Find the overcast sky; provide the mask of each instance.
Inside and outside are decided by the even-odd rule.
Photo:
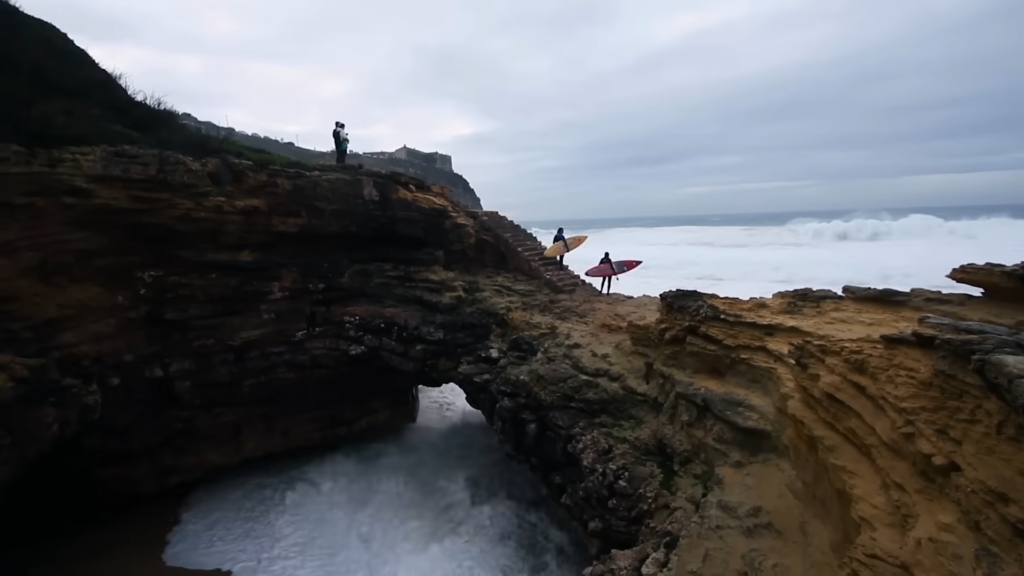
[[[452,154],[456,170],[468,178],[486,206],[520,218],[603,217],[840,208],[845,209],[1024,202],[1024,0],[367,0],[359,3],[334,0],[177,0],[168,3],[131,0],[20,0],[27,11],[57,25],[107,67],[127,72],[138,87],[163,95],[180,110],[242,130],[294,140],[301,146],[328,148],[334,120],[346,122],[354,151],[410,147]]]

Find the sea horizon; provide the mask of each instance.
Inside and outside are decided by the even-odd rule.
[[[785,211],[713,214],[554,219],[523,218],[517,221],[528,229],[548,230],[563,227],[568,231],[601,230],[624,228],[652,228],[686,226],[779,226],[802,221],[809,222],[867,220],[897,220],[915,214],[931,216],[945,220],[965,220],[1000,217],[1014,219],[1024,219],[1024,204],[963,205],[959,206],[926,206],[885,208]]]

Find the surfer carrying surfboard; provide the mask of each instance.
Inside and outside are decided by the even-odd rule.
[[[603,257],[600,260],[598,266],[606,266],[614,272],[613,262],[610,257],[609,252],[605,252]],[[610,292],[612,281],[612,276],[603,276],[601,282],[601,288],[599,289],[599,293],[604,291],[606,281],[607,283],[607,292],[610,296]]]
[[[638,260],[627,260],[611,261],[609,253],[606,252],[599,264],[584,272],[584,276],[602,278],[602,291],[606,280],[608,284],[608,295],[610,293],[612,277],[616,278],[620,275],[628,272],[639,266],[643,262]]]
[[[559,227],[553,239],[552,244],[557,244],[560,242],[564,244],[566,253],[571,250],[571,249],[564,234],[564,229],[561,227]],[[562,268],[564,268],[564,257],[565,253],[559,254],[559,263]]]

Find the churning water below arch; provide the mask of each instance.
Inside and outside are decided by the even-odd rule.
[[[342,450],[299,463],[274,464],[230,476],[199,488],[185,503],[180,521],[170,534],[164,557],[168,565],[185,568],[230,570],[237,576],[465,576],[563,576],[580,574],[589,562],[580,534],[543,493],[539,482],[524,466],[510,461],[481,414],[467,405],[462,392],[452,384],[437,389],[421,388],[420,420],[395,437]]]

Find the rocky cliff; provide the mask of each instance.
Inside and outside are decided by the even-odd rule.
[[[472,306],[475,293],[505,258],[441,190],[401,176],[352,169],[310,173],[279,169],[257,170],[250,164],[228,160],[194,161],[174,154],[112,148],[28,152],[8,145],[0,149],[0,279],[0,478],[10,477],[67,438],[86,456],[88,471],[110,492],[152,492],[249,458],[337,440],[414,418],[416,385],[438,383],[424,367],[454,361],[488,338],[494,318]]]
[[[526,461],[585,531],[596,560],[588,575],[1010,575],[1024,572],[1024,475],[1022,409],[1024,322],[1019,266],[970,265],[952,272],[951,278],[985,288],[986,297],[850,286],[841,294],[807,288],[747,301],[677,290],[652,298],[601,297],[589,291],[558,295],[515,270],[500,242],[438,189],[404,176],[351,168],[306,172],[116,148],[29,152],[9,145],[0,153],[0,317],[0,474],[20,479],[56,459],[74,463],[64,472],[114,495],[152,493],[255,458],[377,434],[414,419],[417,386],[456,382],[493,426],[513,455]]]
[[[463,207],[472,210],[483,210],[481,200],[466,178],[459,173],[412,161],[408,161],[397,158],[378,158],[367,156],[357,153],[351,153],[347,161],[351,163],[358,163],[370,168],[401,173],[421,179],[431,184],[445,186],[451,190],[451,197]]]
[[[568,509],[584,524],[598,561],[589,575],[816,575],[1010,575],[1024,571],[1024,463],[1023,459],[1024,309],[1018,266],[989,265],[960,267],[950,275],[1007,296],[1014,285],[1017,297],[1012,301],[933,292],[847,287],[842,294],[806,288],[748,302],[678,289],[655,298],[603,298],[584,295],[529,318],[535,323],[510,342],[501,374],[485,373],[478,385],[462,384],[517,454],[527,459]]]

